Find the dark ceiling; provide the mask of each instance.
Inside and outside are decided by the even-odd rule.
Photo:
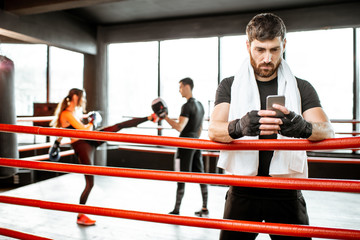
[[[21,0],[3,0],[2,3],[3,10],[19,16],[24,15],[31,15],[58,11],[62,11],[75,16],[92,25],[114,25],[124,23],[134,22],[153,21],[165,19],[184,18],[203,16],[223,15],[236,13],[268,11],[266,12],[282,9],[290,9],[314,6],[329,5],[338,3],[355,2],[358,0],[265,0],[116,0]]]
[[[299,30],[298,21],[302,20],[302,29],[323,28],[330,26],[343,27],[360,23],[357,18],[357,7],[360,0],[0,0],[0,43],[42,43],[84,53],[94,54],[96,50],[96,37],[99,29],[107,29],[101,35],[104,41],[131,41],[178,38],[186,37],[234,34],[234,29],[243,27],[245,22],[240,16],[245,16],[248,22],[248,17],[260,12],[288,12],[282,16],[287,18],[289,28]],[[355,9],[346,9],[349,2],[349,8],[353,8],[355,3]],[[353,10],[348,15],[348,10]],[[118,35],[119,30],[122,34]]]

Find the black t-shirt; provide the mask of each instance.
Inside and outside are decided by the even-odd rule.
[[[298,87],[300,93],[301,99],[301,105],[302,113],[309,109],[316,107],[321,107],[320,101],[316,91],[310,83],[302,79],[296,78]],[[277,95],[278,84],[277,77],[272,80],[267,82],[257,81],[259,92],[261,104],[261,109],[266,109],[266,97],[269,95]],[[231,103],[231,87],[234,80],[233,76],[223,80],[218,87],[216,94],[215,105],[225,102],[227,103]],[[272,156],[273,156],[273,151],[259,151],[259,161],[258,176],[269,176],[269,168]],[[259,136],[259,139],[276,139],[277,134],[271,135]]]
[[[321,107],[320,101],[315,89],[313,87],[308,81],[296,78],[298,87],[300,93],[301,99],[301,105],[302,113],[309,109],[315,107]],[[234,80],[234,76],[222,80],[218,87],[216,92],[215,105],[224,102],[231,103],[231,87]],[[257,81],[260,96],[261,100],[261,109],[266,109],[266,97],[269,95],[276,95],[278,86],[277,78],[273,79],[273,80],[266,82]]]
[[[186,117],[189,119],[188,122],[180,134],[180,137],[185,137],[198,138],[199,136],[199,131],[202,125],[204,114],[204,109],[201,103],[194,98],[191,98],[182,106],[180,116]]]

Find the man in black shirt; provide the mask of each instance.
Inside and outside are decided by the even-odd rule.
[[[209,127],[209,138],[214,141],[225,142],[230,142],[237,138],[248,139],[305,138],[311,141],[316,141],[333,137],[334,133],[327,117],[321,106],[318,96],[314,88],[308,82],[294,77],[288,65],[282,58],[286,43],[285,35],[286,29],[282,20],[274,14],[265,13],[256,15],[247,26],[246,32],[248,37],[247,46],[249,56],[240,67],[239,73],[232,77],[224,79],[220,84],[216,93],[215,105]],[[297,224],[309,224],[305,201],[300,191],[292,190],[239,187],[231,186],[227,194],[224,215],[224,219],[231,219],[252,221]],[[306,151],[222,151],[217,165],[229,173],[238,175],[288,177],[306,178],[308,176],[306,155]],[[284,117],[275,117],[276,111],[266,110],[266,99],[267,95],[284,95],[286,99],[285,107],[274,103],[272,107],[284,113]],[[258,233],[252,233],[228,231],[221,231],[220,239],[255,239]],[[271,239],[309,239],[270,235]]]
[[[192,97],[193,82],[191,78],[185,78],[179,81],[179,91],[183,97],[187,99],[187,101],[182,107],[178,122],[171,119],[166,115],[164,119],[175,129],[180,132],[180,137],[193,138],[199,138],[202,130],[202,124],[204,116],[204,109],[201,103]],[[174,158],[175,163],[175,169],[178,163],[180,168],[176,170],[191,172],[204,172],[204,168],[202,159],[201,150],[191,149],[178,148]],[[178,215],[179,213],[181,202],[184,195],[185,187],[185,183],[178,182],[177,187],[176,201],[174,210],[169,213]],[[208,192],[206,184],[200,184],[203,202],[202,208],[194,214],[201,217],[208,214],[207,204]]]

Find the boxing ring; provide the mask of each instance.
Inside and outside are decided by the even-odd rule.
[[[0,158],[0,166],[23,168],[69,173],[88,174],[92,175],[146,179],[165,181],[198,183],[241,186],[322,191],[360,193],[360,181],[348,180],[302,179],[254,177],[213,174],[190,173],[166,171],[131,169],[73,164],[46,162],[32,160]],[[336,239],[360,239],[360,230],[282,224],[228,220],[182,216],[118,209],[40,200],[18,197],[0,196],[0,202],[9,204],[40,208],[44,209],[89,214],[151,222],[206,228],[264,233],[269,234]],[[51,136],[72,137],[84,139],[120,142],[200,149],[207,150],[318,150],[341,149],[355,149],[360,147],[360,137],[327,139],[320,142],[311,142],[307,140],[237,140],[229,144],[212,142],[208,140],[142,135],[138,135],[104,132],[74,130],[0,124],[0,132],[21,133]],[[25,233],[21,233],[14,230],[0,228],[0,234],[7,236],[18,236]],[[32,235],[27,239],[48,239]]]

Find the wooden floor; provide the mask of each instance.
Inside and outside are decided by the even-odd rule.
[[[0,203],[0,227],[7,228],[49,238],[63,240],[69,239],[76,240],[116,240],[120,239],[128,240],[218,240],[219,230],[172,225],[98,216],[90,216],[97,221],[96,226],[84,227],[75,224],[76,214],[72,213],[21,206]],[[121,178],[96,176],[95,185],[86,205],[160,213],[167,213],[174,207],[176,183],[172,182]],[[310,219],[310,225],[315,226],[354,229],[360,230],[360,194],[307,191],[303,191],[307,203]],[[62,176],[0,193],[3,195],[77,204],[79,197],[84,185],[83,175],[75,174],[67,174]],[[181,210],[181,215],[194,216],[193,212],[200,209],[201,205],[200,189],[198,184],[187,183]],[[227,187],[219,186],[209,186],[209,202],[210,218],[222,218],[224,199]],[[260,234],[257,239],[263,240],[270,239],[268,235]],[[1,235],[0,239],[13,239]]]

